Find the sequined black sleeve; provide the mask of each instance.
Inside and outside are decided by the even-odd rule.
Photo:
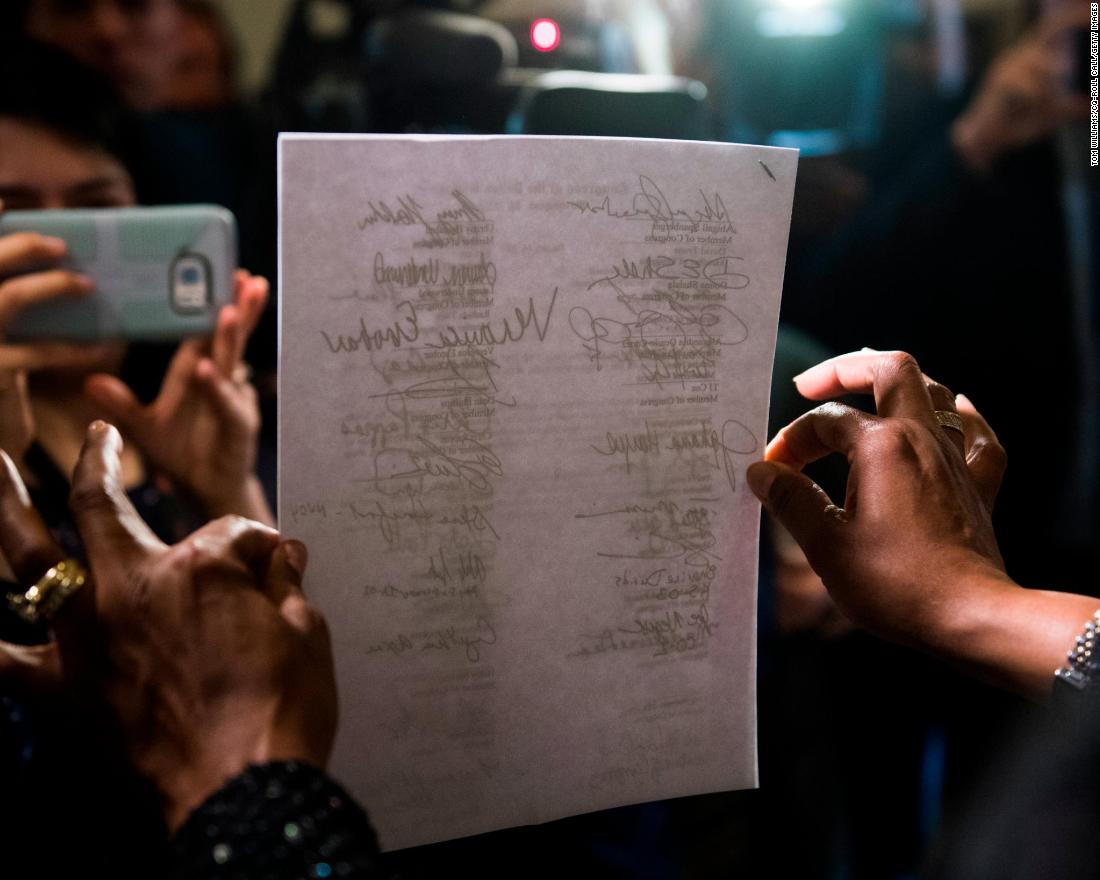
[[[338,785],[321,770],[293,761],[250,767],[198,807],[172,839],[172,879],[277,880],[328,878],[381,878],[376,837],[362,808]]]

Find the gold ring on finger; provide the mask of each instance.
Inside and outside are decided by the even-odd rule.
[[[75,559],[68,558],[51,567],[40,579],[23,594],[8,597],[9,606],[20,617],[27,622],[33,624],[44,623],[49,624],[68,599],[83,587],[87,579],[87,574],[83,566]]]
[[[933,412],[937,422],[942,428],[954,430],[965,434],[963,421],[959,414],[955,412],[946,410],[937,410]]]

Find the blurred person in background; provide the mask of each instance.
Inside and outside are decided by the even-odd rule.
[[[4,13],[13,33],[21,31],[28,37],[57,47],[108,79],[131,108],[144,111],[168,109],[210,109],[231,105],[236,99],[236,45],[228,24],[216,6],[206,0],[9,0],[9,9]]]
[[[1097,440],[1080,436],[1083,404],[1099,390],[1086,388],[1088,352],[1098,341],[1083,340],[1073,327],[1082,319],[1073,287],[1070,242],[1084,231],[1074,228],[1064,206],[1064,181],[1075,171],[1059,152],[1059,134],[1084,121],[1088,100],[1069,80],[1074,59],[1066,53],[1072,35],[1088,25],[1088,3],[1075,1],[1058,11],[1040,14],[1012,46],[1000,52],[953,114],[944,117],[902,157],[893,158],[894,170],[878,185],[860,213],[826,245],[792,260],[784,318],[814,331],[829,346],[840,351],[869,339],[933,357],[946,382],[965,375],[1011,447],[1028,461],[1048,453],[1051,433],[1067,439],[1056,467],[1059,485],[1075,493],[1081,485],[1070,469],[1078,460],[1077,446]],[[1011,564],[1034,580],[1045,577],[1087,589],[1099,562],[1096,540],[1097,512],[1066,503],[1061,489],[1055,514],[1037,528],[1027,514],[1039,501],[1039,485],[1008,477],[1001,517]],[[993,375],[989,363],[1029,362],[1028,381],[1057,395],[1046,407],[1052,422],[1039,423],[1020,410],[1018,391]],[[982,331],[982,346],[964,344]],[[999,331],[985,332],[992,320]]]
[[[90,347],[29,343],[7,346],[8,394],[21,395],[28,388],[30,419],[7,418],[4,427],[4,447],[22,467],[37,443],[59,474],[70,473],[85,425],[97,408],[124,424],[154,472],[161,471],[201,506],[204,519],[232,512],[270,523],[272,517],[253,471],[258,416],[242,359],[245,342],[266,302],[267,282],[244,273],[237,276],[234,304],[223,309],[211,341],[189,340],[177,351],[158,399],[145,408],[121,380],[97,373],[88,364],[118,367],[123,350],[114,345]],[[107,93],[79,66],[47,47],[28,44],[6,50],[0,97],[0,123],[4,128],[4,148],[0,158],[0,194],[7,209],[118,207],[136,204],[132,179],[122,157],[126,152]],[[3,238],[3,321],[10,321],[21,306],[53,297],[94,295],[88,279],[63,270],[64,242],[37,235],[13,233]],[[139,461],[127,467],[137,483],[150,479]],[[10,417],[28,410],[22,400],[4,404]],[[209,448],[197,437],[183,440],[189,432],[206,432]],[[17,84],[16,71],[22,72],[28,82]]]
[[[233,304],[222,309],[211,340],[188,339],[178,347],[152,401],[144,402],[129,387],[130,370],[148,373],[148,363],[124,362],[125,345],[78,346],[54,341],[4,343],[2,329],[24,304],[60,297],[96,295],[90,280],[64,269],[65,242],[17,231],[0,237],[0,445],[25,475],[35,501],[67,556],[80,555],[79,540],[68,512],[69,479],[88,421],[106,414],[124,426],[131,443],[122,460],[121,478],[135,503],[163,539],[176,542],[207,518],[232,512],[270,523],[272,517],[254,469],[259,416],[243,359],[244,345],[266,302],[267,283],[240,271]],[[7,45],[0,54],[0,197],[9,210],[124,206],[136,203],[124,124],[107,87],[94,75],[56,49],[25,42]],[[6,787],[0,831],[7,841],[22,839],[42,864],[75,872],[87,856],[79,846],[69,849],[49,846],[49,827],[34,818],[47,811],[74,820],[89,848],[112,821],[124,822],[137,801],[125,784],[112,782],[114,766],[71,753],[69,706],[6,688],[0,695],[0,755]],[[5,607],[0,615],[0,633],[10,641],[42,642],[45,632],[17,621]],[[57,807],[53,791],[70,785],[77,794]]]
[[[7,13],[12,22],[20,22],[27,36],[56,46],[109,79],[132,107],[143,110],[154,110],[165,106],[181,55],[184,20],[177,0],[13,0]]]
[[[1068,160],[1064,138],[1086,147],[1084,94],[1070,83],[1070,38],[1088,23],[1088,2],[998,4],[982,19],[955,3],[815,3],[812,8],[764,0],[704,5],[703,47],[692,70],[709,85],[726,120],[747,110],[726,97],[751,88],[748,108],[763,108],[758,123],[782,116],[787,134],[821,129],[817,122],[830,109],[834,119],[878,118],[876,137],[839,149],[811,136],[800,160],[782,317],[836,352],[871,343],[913,351],[946,383],[962,383],[995,423],[1007,447],[1026,461],[1050,460],[1056,490],[1023,469],[1009,474],[997,516],[1009,569],[1021,581],[1090,591],[1100,559],[1095,503],[1098,387],[1095,380],[1098,333],[1095,280],[1081,287],[1075,252],[1095,250],[1095,231],[1080,220],[1096,197],[1067,184],[1086,170],[1087,155]],[[962,804],[989,758],[988,727],[1009,730],[1028,707],[927,660],[858,634],[832,639],[843,628],[822,583],[801,563],[798,547],[784,543],[775,579],[778,609],[801,610],[777,622],[795,627],[776,644],[775,663],[761,678],[761,726],[772,725],[775,736],[762,736],[762,799],[787,832],[822,843],[802,850],[772,846],[799,876],[894,877],[912,872],[937,825]],[[836,100],[847,91],[832,89],[828,42],[842,46],[844,33],[828,35],[842,19],[868,34],[866,51],[852,74],[880,70],[873,106]],[[776,57],[767,77],[733,49],[732,24],[742,45],[763,16],[775,37],[755,33],[756,53],[789,53],[791,65]],[[1046,389],[1043,419],[1025,406],[1023,388]],[[1019,383],[1005,382],[997,364],[1027,364]],[[819,95],[813,114],[798,114],[799,104],[781,97]],[[807,29],[816,21],[821,34],[779,36],[783,27]],[[924,20],[886,17],[924,9]]]
[[[132,168],[138,198],[145,204],[213,203],[228,207],[238,219],[241,260],[269,278],[275,274],[274,131],[239,94],[236,81],[238,45],[220,9],[206,0],[8,0],[0,6],[0,33],[11,39],[29,39],[51,44],[105,77],[134,114],[131,136],[139,145],[140,166]],[[274,317],[267,318],[260,346],[254,346],[253,357],[263,368],[274,368]]]
[[[179,0],[181,20],[178,57],[165,91],[164,104],[168,108],[208,110],[231,106],[238,102],[238,53],[235,37],[224,17],[214,5],[206,0]]]

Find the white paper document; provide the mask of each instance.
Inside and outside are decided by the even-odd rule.
[[[755,653],[758,505],[745,484],[745,468],[763,455],[770,379],[797,161],[796,151],[724,144],[572,138],[421,138],[285,135],[280,139],[280,525],[285,535],[304,540],[311,551],[305,591],[327,616],[332,632],[341,702],[341,725],[331,771],[365,804],[387,850],[640,802],[756,785]]]

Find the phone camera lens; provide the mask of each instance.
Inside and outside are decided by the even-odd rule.
[[[206,311],[212,299],[210,285],[210,268],[198,255],[187,254],[179,257],[173,267],[171,277],[172,289],[171,293],[172,305],[176,311],[186,314],[198,314]]]

